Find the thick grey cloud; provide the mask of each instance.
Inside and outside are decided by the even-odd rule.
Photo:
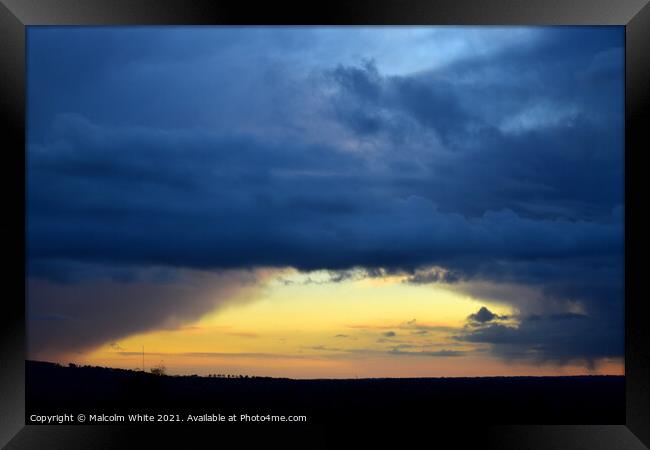
[[[115,350],[121,350],[120,345],[115,341],[136,333],[159,329],[174,329],[198,319],[205,314],[230,303],[247,301],[254,298],[263,279],[260,275],[245,271],[231,271],[220,273],[209,273],[197,271],[182,271],[176,273],[174,279],[161,280],[153,273],[139,273],[137,281],[130,281],[105,279],[61,284],[40,279],[30,279],[27,289],[28,352],[31,358],[51,358],[57,355],[82,352],[107,343]]]
[[[622,223],[612,214],[601,222],[559,217],[533,218],[507,209],[486,211],[478,217],[441,211],[423,190],[402,196],[400,191],[391,193],[391,180],[374,171],[361,157],[326,145],[307,146],[294,143],[269,144],[247,136],[224,136],[207,132],[172,132],[133,127],[107,130],[75,117],[60,118],[60,133],[47,145],[31,147],[29,152],[28,205],[29,255],[33,270],[45,269],[46,263],[69,260],[104,263],[202,268],[223,268],[261,266],[291,266],[304,270],[361,267],[413,268],[429,264],[452,265],[456,259],[469,266],[499,259],[527,260],[549,258],[554,259],[619,254],[622,247]]]
[[[599,359],[605,357],[616,358],[621,356],[622,349],[620,343],[623,337],[623,321],[596,319],[583,314],[565,313],[549,315],[533,315],[522,317],[517,325],[509,325],[488,320],[478,324],[474,322],[455,338],[461,341],[475,343],[487,343],[492,345],[491,351],[494,355],[507,359],[526,359],[538,362],[550,362],[562,364],[572,361],[584,361],[588,366],[593,368]]]

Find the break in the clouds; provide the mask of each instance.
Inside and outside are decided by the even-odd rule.
[[[375,273],[405,273],[412,284],[445,283],[479,298],[508,304],[525,318],[516,327],[494,322],[479,310],[474,320],[482,325],[461,336],[464,341],[490,343],[496,352],[523,356],[545,336],[544,360],[623,355],[623,27],[479,28],[430,27],[374,28],[33,28],[28,31],[28,148],[27,153],[28,275],[34,283],[54,283],[56,290],[29,289],[31,318],[47,317],[43,342],[69,347],[69,341],[47,332],[57,317],[69,316],[63,301],[49,298],[60,289],[78,289],[77,297],[89,324],[97,313],[108,319],[126,316],[126,301],[110,308],[84,300],[83,286],[107,282],[128,286],[143,269],[160,268],[159,285],[169,282],[179,270],[219,272],[270,267],[293,267],[302,271],[325,270],[344,275],[351,269]],[[204,301],[182,300],[150,317],[151,301],[129,303],[130,311],[141,309],[119,332],[100,335],[105,342],[167,323],[172,317],[195,317]]]

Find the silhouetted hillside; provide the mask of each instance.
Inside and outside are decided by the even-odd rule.
[[[368,379],[333,380],[299,380],[272,378],[214,378],[191,376],[160,376],[134,371],[93,367],[65,367],[50,363],[26,361],[27,414],[56,414],[83,412],[109,413],[156,412],[171,414],[244,414],[307,415],[310,423],[380,420],[395,422],[441,422],[495,424],[537,423],[556,424],[566,423],[591,424],[624,423],[625,401],[623,376],[450,378]]]

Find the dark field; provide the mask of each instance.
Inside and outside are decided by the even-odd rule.
[[[192,376],[159,376],[141,372],[93,367],[70,368],[49,363],[26,361],[26,394],[27,417],[33,414],[93,413],[116,414],[143,413],[184,414],[240,414],[307,415],[309,423],[330,423],[363,421],[502,424],[622,424],[625,420],[625,379],[621,376],[456,378],[364,379],[338,380],[299,380],[272,378],[212,378]]]

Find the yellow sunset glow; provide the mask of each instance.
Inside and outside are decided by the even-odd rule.
[[[69,355],[78,363],[135,369],[142,367],[142,348],[145,353],[145,368],[160,364],[165,365],[170,373],[224,373],[305,378],[525,375],[552,375],[586,373],[582,365],[544,366],[502,361],[487,354],[487,345],[462,342],[452,337],[465,325],[468,316],[485,303],[450,290],[443,284],[409,285],[403,276],[363,277],[332,281],[323,273],[302,274],[290,269],[265,274],[266,282],[255,298],[242,302],[233,302],[193,323],[172,329],[157,330],[126,337],[116,343],[110,343],[85,354]],[[599,373],[622,373],[622,361],[604,361],[595,370]],[[512,313],[501,306],[489,305],[492,311],[501,315]]]

